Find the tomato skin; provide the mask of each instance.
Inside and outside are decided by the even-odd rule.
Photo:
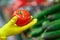
[[[28,11],[24,10],[17,10],[13,13],[13,17],[16,16],[18,17],[18,19],[16,23],[18,26],[23,26],[29,23],[31,18],[30,13]]]

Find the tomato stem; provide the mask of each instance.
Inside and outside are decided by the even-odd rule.
[[[24,13],[20,11],[19,13],[22,14]]]

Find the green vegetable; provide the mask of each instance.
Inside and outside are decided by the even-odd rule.
[[[44,33],[46,34],[42,34],[41,38],[45,40],[52,40],[58,38],[60,38],[60,30],[56,30],[58,31],[48,32]]]
[[[41,26],[40,28],[37,28],[33,30],[31,30],[33,31],[29,34],[33,37],[41,36],[39,35],[45,30],[42,30]]]
[[[44,20],[46,21],[42,22],[42,26],[44,26],[50,22],[49,20]]]
[[[43,29],[47,29],[48,27],[52,25],[52,26],[58,24],[60,24],[60,19],[53,21],[49,23],[44,26],[42,26]]]
[[[51,26],[55,25],[60,24],[60,19],[53,21],[47,24],[46,25],[39,28],[36,28],[34,31],[33,29],[31,33],[30,33],[33,37],[42,33],[50,26],[53,25]]]
[[[60,12],[57,12],[57,13],[50,15],[48,15],[47,19],[48,17],[48,19],[53,21],[59,19],[60,19]]]
[[[43,16],[47,15],[58,12],[59,10],[60,12],[60,4],[57,4],[43,11],[38,14],[36,14],[38,15],[34,17],[40,20]]]
[[[33,27],[33,29],[37,28],[41,26],[42,26],[42,21],[43,23],[44,19],[42,19],[36,23]]]
[[[56,40],[60,40],[60,38],[56,38],[58,39],[54,39]]]
[[[45,29],[43,28],[45,27],[40,27],[36,26],[39,28],[36,28],[33,30],[32,31],[30,34],[33,36],[31,37],[36,37],[40,35],[42,34],[40,33],[43,33]],[[50,22],[47,20],[42,23],[44,23],[43,26],[47,24],[48,23]]]
[[[46,31],[48,32],[53,31],[60,30],[60,23],[55,23],[57,24],[53,24],[49,26],[48,27]]]

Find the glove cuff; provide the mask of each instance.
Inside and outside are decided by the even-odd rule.
[[[4,32],[4,30],[3,32],[1,28],[0,30],[0,40],[6,40],[7,38]]]

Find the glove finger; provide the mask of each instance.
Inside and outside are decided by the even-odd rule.
[[[15,17],[14,17],[7,23],[10,25],[12,25],[16,23],[17,19],[16,15]]]

